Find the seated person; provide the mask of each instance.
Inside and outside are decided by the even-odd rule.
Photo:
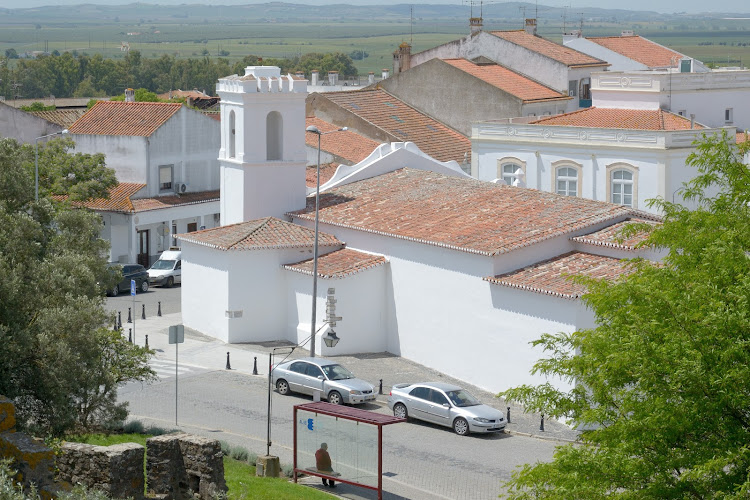
[[[327,450],[327,443],[323,442],[315,454],[316,462],[316,467],[319,472],[328,473],[333,473],[331,458]],[[334,480],[325,478],[322,478],[322,482],[324,486],[329,486],[332,488],[336,487]]]

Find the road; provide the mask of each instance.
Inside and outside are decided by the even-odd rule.
[[[151,385],[136,383],[124,385],[119,392],[119,400],[128,402],[131,418],[140,420],[145,424],[168,428],[175,428],[240,445],[260,456],[266,453],[268,383],[264,364],[259,375],[252,375],[252,363],[243,362],[244,369],[224,370],[222,352],[231,348],[220,342],[186,333],[187,343],[180,350],[178,415],[175,424],[175,373],[174,352],[164,339],[165,333],[154,327],[157,302],[161,300],[163,314],[179,309],[179,287],[171,289],[156,288],[136,296],[136,305],[146,304],[147,321],[136,318],[136,329],[140,321],[139,345],[144,332],[149,332],[157,354],[152,364],[160,379]],[[531,462],[550,460],[558,442],[515,434],[460,437],[447,428],[421,422],[409,422],[385,427],[383,434],[384,498],[435,499],[495,499],[501,492],[501,481],[508,479],[515,466]],[[293,405],[312,401],[309,397],[294,395],[284,397],[273,391],[272,396],[272,455],[279,456],[282,464],[292,464],[293,430]],[[382,373],[408,373],[417,378],[434,379],[436,374],[399,357],[364,359],[341,357],[341,362],[356,373],[370,374],[374,365]],[[346,498],[377,498],[373,491],[340,483],[335,493]],[[132,296],[108,298],[108,309],[115,311],[132,307]],[[381,395],[378,403],[359,407],[381,413],[390,413]],[[239,365],[241,348],[256,349],[260,346],[233,346],[233,365]],[[257,353],[247,350],[245,362]],[[319,486],[320,481],[311,481],[311,485]]]

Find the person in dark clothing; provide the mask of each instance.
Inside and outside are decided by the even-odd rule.
[[[323,442],[315,454],[316,462],[316,467],[318,471],[326,473],[333,473],[331,458],[327,450],[327,443]],[[332,488],[336,487],[334,480],[330,479],[322,478],[322,482],[324,486],[329,486]]]

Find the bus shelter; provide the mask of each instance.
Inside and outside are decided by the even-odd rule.
[[[321,402],[314,402],[294,406],[294,481],[297,482],[298,473],[315,476],[378,491],[378,499],[382,499],[382,432],[383,426],[407,421],[405,419],[350,407]]]

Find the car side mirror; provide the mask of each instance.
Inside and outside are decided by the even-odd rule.
[[[446,408],[450,408],[450,405],[447,403],[443,403],[442,406]]]
[[[316,377],[320,380],[324,380],[324,379],[323,375],[319,375]]]

